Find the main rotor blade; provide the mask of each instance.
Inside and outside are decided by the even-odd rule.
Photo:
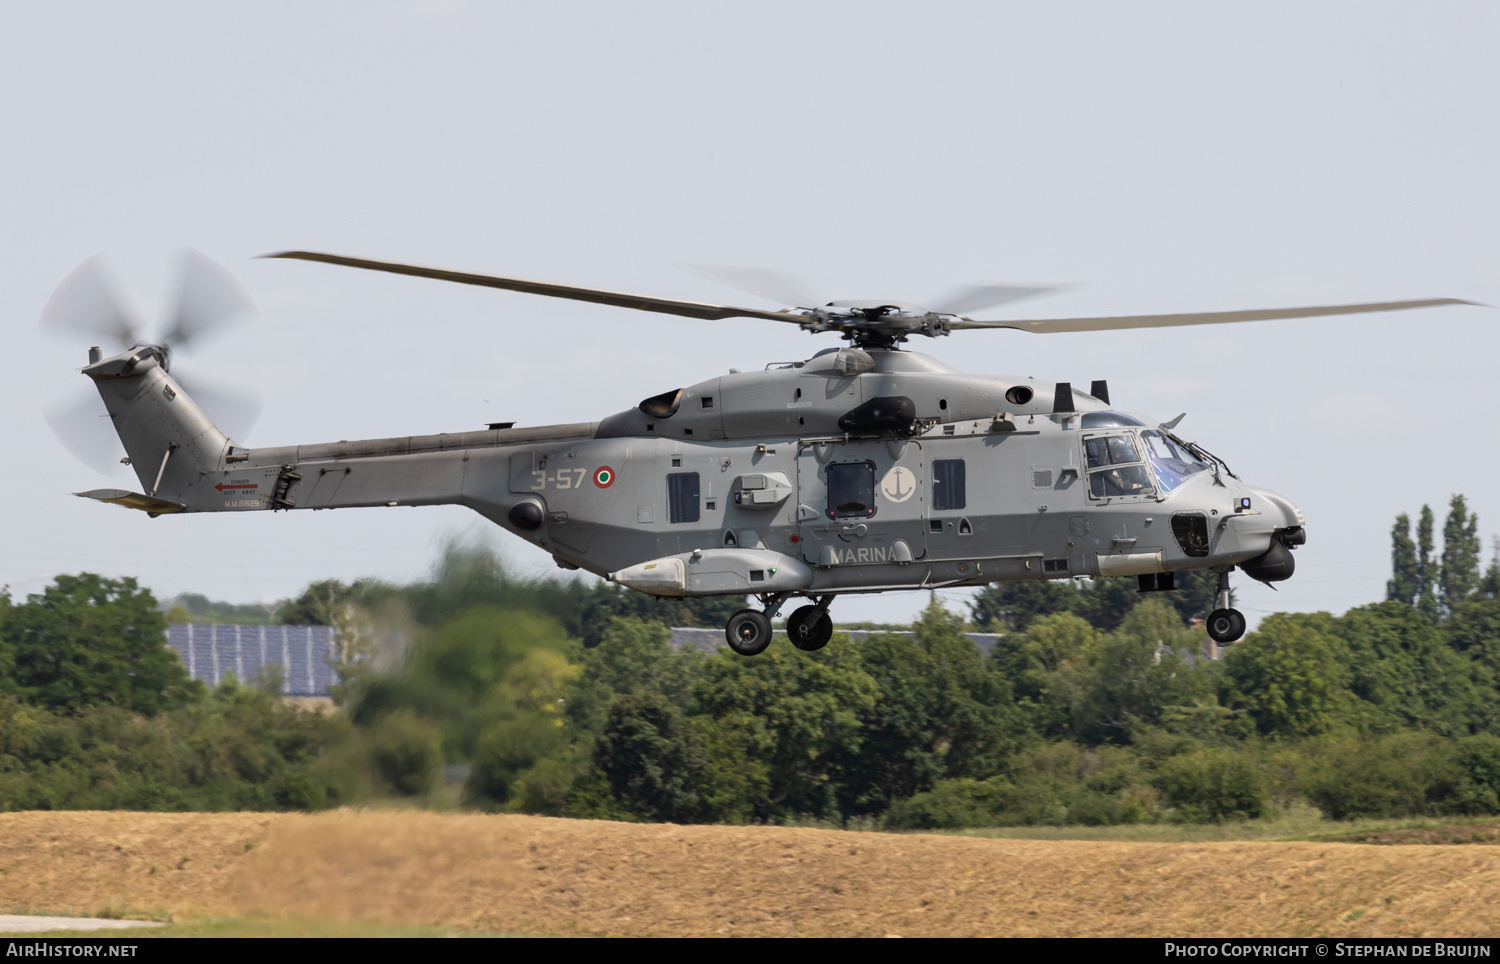
[[[966,286],[954,289],[931,306],[931,310],[939,314],[963,315],[1008,303],[1064,290],[1066,286],[1056,285],[1012,285],[990,284]]]
[[[163,337],[167,344],[176,346],[203,337],[242,313],[254,310],[254,305],[248,293],[230,273],[216,262],[197,251],[185,249],[181,258],[180,288],[176,315],[171,330]]]
[[[1006,328],[1039,333],[1052,333],[1227,323],[1403,310],[1448,305],[1480,305],[1475,302],[1450,298],[1424,300],[1294,308],[1180,314],[1002,321],[978,321],[966,319],[949,323],[945,326],[951,330]]]
[[[42,312],[41,321],[44,330],[72,329],[100,339],[104,348],[110,348],[111,352],[131,347],[138,342],[135,327],[119,303],[105,275],[100,255],[82,263],[60,282]]]
[[[749,267],[705,265],[682,265],[686,270],[712,281],[784,305],[810,309],[826,304],[830,299],[818,294],[812,285],[804,279],[777,270]]]
[[[516,291],[546,296],[710,320],[738,317],[757,318],[801,324],[806,318],[789,312],[776,312],[648,296],[416,265],[305,251],[289,251],[264,255],[265,258],[306,260]]]

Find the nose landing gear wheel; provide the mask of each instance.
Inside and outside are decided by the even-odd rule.
[[[742,656],[754,656],[764,651],[772,640],[772,629],[770,621],[762,612],[746,609],[737,612],[728,620],[725,631],[728,644],[733,651]]]
[[[1246,631],[1246,620],[1239,611],[1232,609],[1219,609],[1210,613],[1205,622],[1208,634],[1217,643],[1231,643],[1241,638]]]
[[[826,610],[820,610],[817,606],[809,605],[798,608],[790,615],[786,624],[786,631],[793,645],[803,651],[811,652],[822,648],[830,640],[833,630],[831,618]]]

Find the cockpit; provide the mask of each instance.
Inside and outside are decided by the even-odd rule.
[[[1170,494],[1192,477],[1208,469],[1209,465],[1168,432],[1147,428],[1135,417],[1116,412],[1094,412],[1083,415],[1081,428],[1101,431],[1083,436],[1090,497],[1097,499],[1108,499],[1126,497],[1147,497]]]

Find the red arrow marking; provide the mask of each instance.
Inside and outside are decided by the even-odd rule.
[[[220,483],[215,486],[215,489],[221,491],[239,489],[254,489],[258,488],[258,483],[242,484],[228,484]]]

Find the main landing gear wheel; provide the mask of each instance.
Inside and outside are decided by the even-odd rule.
[[[803,651],[812,652],[820,649],[828,643],[833,633],[833,624],[829,614],[815,605],[808,605],[796,609],[787,619],[786,628],[787,634],[794,646]]]
[[[1239,611],[1232,609],[1218,609],[1210,613],[1205,622],[1208,634],[1216,643],[1231,643],[1239,639],[1244,635],[1246,628],[1246,619]]]
[[[736,612],[726,623],[726,638],[731,649],[741,656],[754,656],[764,651],[772,640],[772,628],[770,619],[760,612],[752,609],[746,609]]]

